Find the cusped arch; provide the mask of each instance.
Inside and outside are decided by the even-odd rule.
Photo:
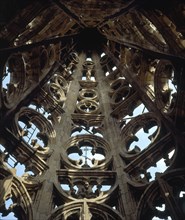
[[[55,130],[53,128],[52,124],[41,114],[33,109],[25,107],[23,107],[15,116],[15,120],[13,124],[13,131],[18,137],[22,137],[26,131],[25,131],[21,128],[20,127],[18,123],[19,121],[24,122],[24,123],[27,127],[27,128],[32,124],[34,124],[39,130],[40,131],[38,135],[39,135],[39,137],[45,144],[46,147],[48,142],[48,141],[53,138],[55,138],[56,134]]]
[[[26,220],[24,219],[33,220],[32,200],[31,199],[26,188],[23,184],[21,180],[17,177],[15,176],[13,172],[5,167],[0,167],[0,185],[2,190],[3,188],[7,191],[3,192],[4,194],[4,203],[5,201],[7,199],[12,198],[13,202],[13,203],[11,206],[11,211],[9,212],[13,211],[20,220]],[[1,205],[2,211],[3,209],[2,207],[6,204],[2,203],[0,203]]]
[[[81,101],[77,103],[76,110],[79,113],[92,114],[96,114],[100,112],[99,105],[99,103],[93,100],[90,100],[85,99],[81,100]]]
[[[14,104],[15,106],[15,100],[19,99],[22,95],[25,88],[26,80],[26,73],[24,61],[22,55],[17,53],[18,54],[12,54],[7,60],[4,67],[4,77],[3,81],[7,82],[6,83],[6,88],[3,88],[3,94],[4,104],[7,108],[11,108]]]
[[[66,177],[66,172],[62,170],[58,170],[57,173],[59,182],[55,183],[54,184],[57,193],[57,201],[62,203],[62,202],[66,201],[70,202],[72,201],[76,201],[80,199],[85,199],[88,201],[95,202],[103,202],[106,200],[111,200],[111,198],[117,195],[118,191],[118,184],[115,172],[106,171],[102,172],[90,170],[86,170],[75,172],[75,170],[68,171]]]
[[[138,205],[137,212],[136,216],[137,216],[136,220],[141,220],[145,219],[152,220],[154,216],[155,217],[164,218],[168,218],[168,216],[172,217],[172,219],[184,219],[185,215],[185,212],[183,208],[182,197],[179,192],[184,191],[185,171],[185,169],[176,169],[171,171],[170,171],[162,175],[146,189],[141,198]],[[163,204],[163,209],[164,210],[160,211],[160,206],[162,206]]]
[[[160,130],[162,126],[160,121],[158,117],[156,117],[156,115],[152,113],[145,113],[142,115],[140,115],[134,118],[122,129],[121,134],[124,139],[125,144],[124,147],[123,152],[127,154],[133,153],[137,153],[141,151],[141,149],[139,149],[136,145],[135,148],[131,151],[129,153],[129,148],[132,142],[137,141],[137,137],[134,135],[141,129],[142,129],[146,132],[148,132],[148,130],[154,126],[156,126],[158,127],[155,133],[150,138],[152,141],[153,142],[157,137],[160,133]]]
[[[79,161],[70,159],[68,157],[69,154],[74,152],[80,154],[78,155],[82,155],[82,152],[80,148],[84,146],[84,147],[88,145],[91,149],[90,149],[93,155],[97,153],[103,154],[104,158],[99,160],[94,159],[94,165],[89,169],[103,169],[109,165],[112,159],[112,155],[109,154],[110,150],[111,152],[109,144],[102,138],[98,136],[87,134],[85,135],[78,135],[74,137],[72,137],[67,141],[63,147],[64,151],[65,152],[61,155],[63,163],[65,164],[65,166],[73,168],[84,168],[79,165]],[[85,169],[85,165],[84,163],[84,167]]]
[[[85,200],[80,200],[82,201],[68,203],[62,206],[60,206],[55,210],[52,213],[48,220],[59,220],[63,219],[64,220],[68,220],[71,215],[76,215],[80,219],[81,219],[80,216],[85,216],[87,220],[93,220],[97,219],[106,220],[123,220],[123,218],[119,212],[113,209],[107,205],[103,204],[96,203],[92,202],[88,202]]]

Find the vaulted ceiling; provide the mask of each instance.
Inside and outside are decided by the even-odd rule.
[[[73,37],[82,35],[83,39],[90,44],[94,42],[102,36],[102,40],[108,40],[116,42],[126,46],[152,53],[184,57],[184,50],[185,42],[184,38],[185,32],[185,27],[184,6],[183,1],[174,0],[169,2],[152,1],[148,2],[143,0],[120,1],[97,1],[93,0],[85,1],[64,1],[60,0],[32,1],[17,1],[1,1],[1,18],[0,16],[1,31],[0,35],[1,43],[9,47],[21,46],[25,44],[30,44],[48,39],[59,38],[65,36],[69,36]]]

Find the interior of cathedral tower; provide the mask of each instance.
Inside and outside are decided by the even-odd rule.
[[[185,215],[185,26],[185,4],[183,0],[57,0],[0,0],[0,80],[1,84],[0,107],[0,220],[185,220]]]

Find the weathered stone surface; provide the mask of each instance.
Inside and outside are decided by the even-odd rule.
[[[10,11],[10,0],[0,2],[0,32],[0,62],[1,84],[0,109],[0,219],[13,213],[17,220],[78,220],[124,220],[185,219],[184,204],[184,195],[185,169],[184,165],[185,149],[185,109],[185,65],[185,38],[185,3],[175,0],[169,1],[121,0],[117,1],[79,0],[58,0],[18,1],[15,8],[16,1],[12,1],[12,6]],[[26,168],[21,173],[20,164]]]

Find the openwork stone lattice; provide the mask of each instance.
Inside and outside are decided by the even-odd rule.
[[[184,191],[185,121],[185,79],[185,49],[184,1],[180,0],[162,1],[133,1],[111,0],[99,1],[61,0],[29,1],[11,1],[11,11],[8,0],[0,3],[0,76],[1,85],[0,108],[0,219],[39,220],[145,220],[185,220],[184,199]]]

